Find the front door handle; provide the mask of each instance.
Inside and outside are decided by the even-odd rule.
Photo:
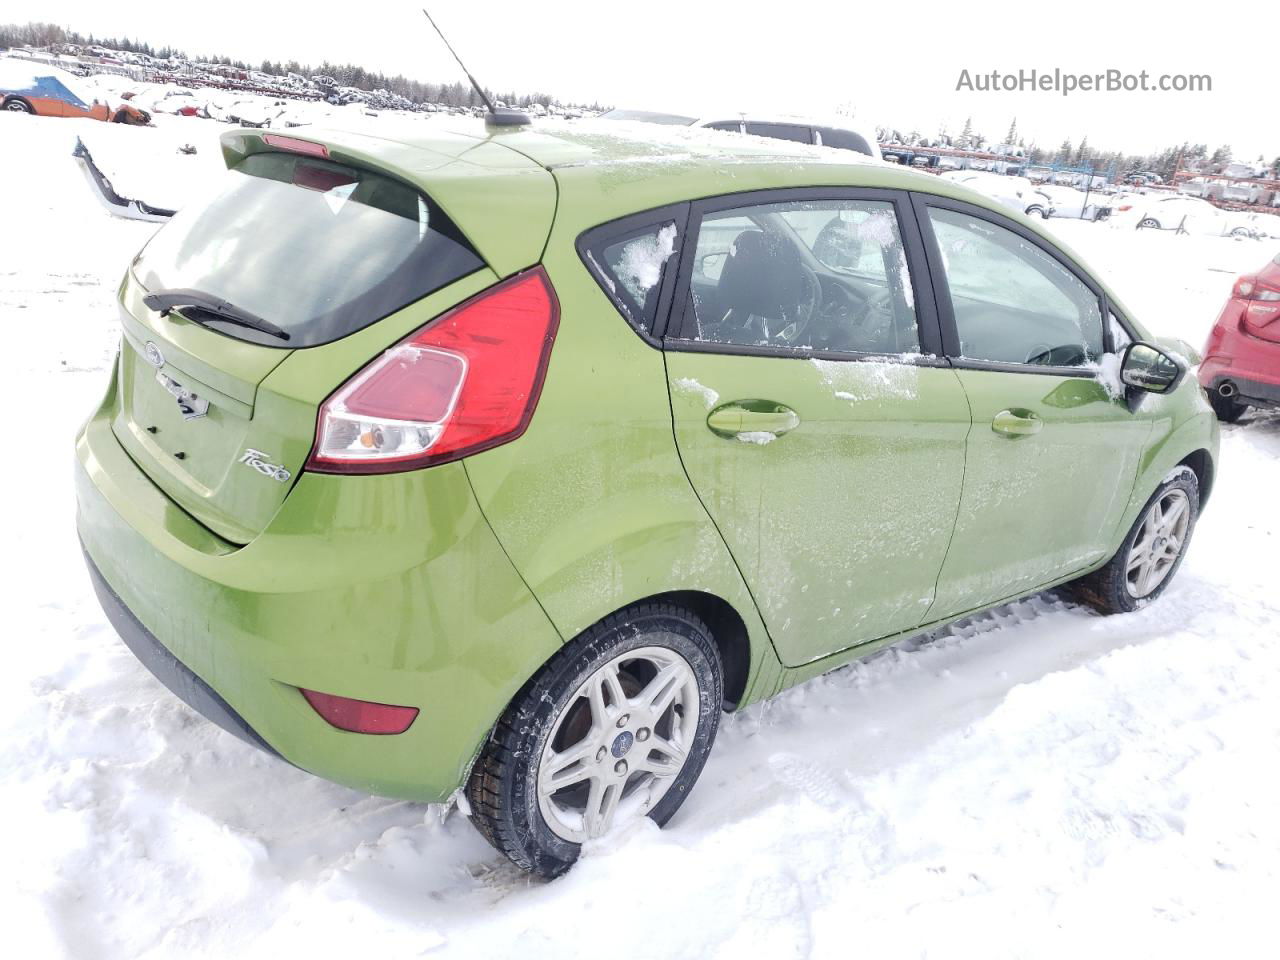
[[[773,401],[754,399],[731,401],[714,409],[707,417],[707,427],[718,436],[729,439],[733,439],[749,434],[769,434],[780,436],[799,426],[800,418],[791,408]]]
[[[1021,409],[1008,409],[996,414],[991,423],[992,430],[998,434],[1011,438],[1030,436],[1039,433],[1043,426],[1043,420],[1032,411]]]

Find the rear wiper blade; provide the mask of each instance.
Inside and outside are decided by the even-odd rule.
[[[150,293],[143,297],[143,302],[149,309],[157,311],[166,317],[173,309],[192,308],[217,320],[252,329],[285,340],[290,339],[290,334],[282,328],[267,320],[236,306],[221,298],[195,290],[187,289],[173,289]],[[197,317],[187,317],[194,322],[201,323]]]

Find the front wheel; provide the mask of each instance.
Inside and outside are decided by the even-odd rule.
[[[3,102],[3,109],[6,111],[33,114],[35,110],[26,101],[16,97],[12,97]]]
[[[1161,228],[1160,222],[1154,218],[1146,217],[1139,222],[1138,227],[1142,228],[1157,229]]]
[[[677,811],[698,778],[718,729],[723,680],[717,651],[706,626],[683,609],[667,604],[640,604],[610,616],[566,645],[516,696],[481,750],[465,791],[473,823],[488,841],[517,865],[549,879],[565,872],[577,858],[583,843],[627,822],[647,815],[661,826]]]
[[[1198,480],[1191,468],[1181,467],[1165,481],[1147,503],[1118,551],[1104,567],[1074,582],[1073,587],[1082,600],[1104,614],[1129,612],[1160,595],[1171,581],[1185,554],[1198,516],[1199,500]]]

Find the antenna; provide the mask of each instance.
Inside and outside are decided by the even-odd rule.
[[[498,126],[519,126],[529,124],[531,121],[527,114],[517,110],[502,108],[495,108],[482,87],[467,69],[435,21],[424,7],[422,11],[468,79],[472,87],[487,108],[486,123]]]

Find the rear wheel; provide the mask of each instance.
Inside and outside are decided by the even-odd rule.
[[[491,844],[519,866],[548,878],[564,873],[576,859],[583,843],[625,823],[647,815],[661,826],[677,811],[698,778],[718,729],[723,683],[718,655],[707,627],[686,611],[668,604],[641,604],[611,616],[566,645],[513,700],[479,755],[466,789],[472,822]]]
[[[1166,480],[1148,502],[1118,551],[1105,566],[1074,583],[1073,587],[1082,600],[1104,614],[1131,612],[1143,603],[1159,596],[1171,581],[1185,554],[1198,516],[1199,498],[1197,477],[1190,468],[1182,467]]]
[[[6,111],[34,114],[34,110],[30,104],[21,98],[11,97],[3,102],[2,108]]]
[[[1225,397],[1215,390],[1211,390],[1207,392],[1209,404],[1220,421],[1228,424],[1237,422],[1247,409],[1247,405],[1240,402],[1234,397]]]
[[[1145,228],[1160,229],[1160,224],[1158,220],[1150,217],[1146,217],[1141,220],[1138,225],[1141,228]]]

